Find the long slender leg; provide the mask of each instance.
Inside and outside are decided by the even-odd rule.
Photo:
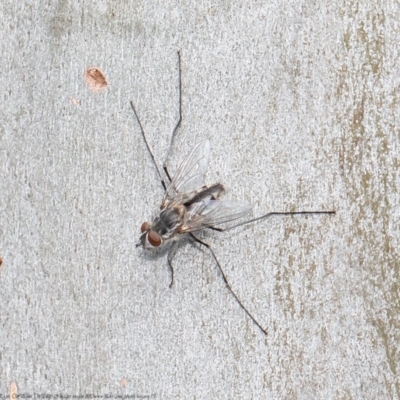
[[[181,60],[180,51],[177,52],[178,56],[178,66],[179,76],[178,80],[179,84],[179,118],[174,129],[172,134],[169,148],[165,159],[164,166],[164,170],[168,176],[168,174],[166,170],[166,168],[169,156],[173,145],[177,130],[178,130],[182,121],[182,92],[181,71]]]
[[[130,103],[136,118],[139,126],[148,151],[151,157],[160,179],[162,185],[164,189],[164,192],[166,189],[166,185],[159,168],[155,160],[155,158],[151,148],[148,142],[143,128],[140,120],[136,111],[136,110],[132,100]]]
[[[165,164],[163,168],[164,170],[166,175],[170,183],[172,180],[172,178],[168,170],[167,164],[166,166]]]
[[[173,286],[174,280],[174,270],[172,264],[172,260],[176,253],[176,251],[178,247],[178,242],[174,242],[171,247],[168,254],[168,262],[171,272],[171,282],[169,286],[170,288]]]
[[[335,209],[334,211],[308,211],[286,212],[271,212],[259,217],[230,226],[226,228],[214,227],[211,226],[208,228],[216,231],[223,232],[228,231],[234,228],[254,222],[262,220],[275,215],[298,215],[319,214],[336,214],[336,213]]]
[[[224,281],[227,287],[236,300],[237,302],[240,306],[251,319],[265,335],[268,335],[267,331],[263,328],[247,309],[240,300],[231,287],[214,252],[210,245],[206,243],[198,238],[192,233],[188,234],[191,236],[194,241],[204,246],[209,249],[222,275]]]
[[[171,139],[170,144],[165,161],[163,167],[165,173],[171,182],[171,178],[168,172],[167,167],[167,163],[174,141],[177,131],[182,121],[182,95],[181,97],[182,92],[181,73],[181,61],[180,52],[178,50],[178,60],[179,80],[178,78],[179,86],[179,118],[174,128]],[[145,133],[137,112],[132,100],[130,103],[133,110],[141,131],[144,140],[148,151],[151,157],[156,169],[160,179],[160,180],[165,192],[166,188],[166,184],[165,181],[157,164],[152,150],[150,146]]]

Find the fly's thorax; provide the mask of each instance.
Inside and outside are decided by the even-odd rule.
[[[162,209],[157,217],[153,221],[153,229],[160,234],[163,239],[168,239],[177,233],[179,227],[183,224],[186,212],[186,208],[182,205],[178,205],[171,208],[166,208]]]
[[[143,247],[147,249],[156,249],[162,246],[165,242],[165,241],[170,239],[178,233],[179,228],[183,225],[187,208],[182,205],[179,205],[174,207],[162,209],[157,217],[155,217],[152,223],[144,222],[141,227],[142,234],[140,238],[140,241]]]

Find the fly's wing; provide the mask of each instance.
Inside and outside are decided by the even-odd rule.
[[[250,213],[252,209],[252,205],[248,203],[231,201],[214,200],[205,199],[205,200],[194,204],[189,208],[186,216],[186,220],[183,227],[181,229],[182,233],[187,232],[192,232],[204,229],[208,227],[212,227],[238,219]]]
[[[204,177],[208,162],[210,150],[210,142],[207,140],[196,145],[179,167],[171,182],[167,188],[164,199],[163,204],[174,203],[184,203],[189,199],[194,196],[197,190],[201,188],[204,184]]]

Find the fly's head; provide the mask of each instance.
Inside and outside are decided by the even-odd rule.
[[[163,240],[161,236],[156,230],[152,229],[152,225],[148,222],[144,222],[141,226],[141,230],[142,234],[140,238],[140,243],[136,245],[137,247],[141,245],[146,249],[151,250],[156,249],[162,246],[163,242]]]

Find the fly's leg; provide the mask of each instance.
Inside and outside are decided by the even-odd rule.
[[[174,281],[174,270],[172,264],[172,260],[174,257],[176,253],[176,251],[178,247],[178,242],[174,242],[172,245],[168,254],[168,263],[170,268],[171,274],[171,281],[169,287],[172,288]]]
[[[286,212],[271,212],[259,217],[230,226],[226,228],[214,227],[210,226],[209,229],[216,230],[214,231],[224,232],[243,225],[258,221],[263,220],[271,216],[278,215],[299,215],[320,214],[336,214],[335,210],[331,211],[308,211]]]
[[[161,172],[155,160],[155,158],[151,148],[147,140],[146,135],[143,128],[141,123],[137,112],[133,103],[133,101],[130,102],[130,103],[136,118],[139,126],[148,151],[152,159],[154,165],[156,169],[162,185],[165,192],[166,190],[166,185],[165,181],[162,176]]]
[[[170,182],[171,178],[166,168],[167,161],[173,144],[176,133],[181,123],[182,119],[182,105],[181,94],[182,90],[181,77],[181,62],[180,53],[178,50],[177,55],[178,53],[179,85],[179,118],[177,123],[173,131],[166,159],[165,158],[164,168],[163,168]],[[163,187],[164,191],[166,191],[167,186],[160,169],[157,164],[152,150],[149,144],[145,133],[134,105],[132,100],[130,103],[138,123],[144,140],[148,151],[151,157],[160,179],[161,183]]]
[[[166,175],[170,183],[171,181],[172,183],[172,178],[168,170],[168,169],[167,165],[164,165],[163,168]]]
[[[181,60],[180,51],[177,52],[178,56],[178,71],[179,99],[179,117],[172,134],[170,144],[165,160],[163,167],[164,170],[166,174],[171,182],[171,178],[167,170],[167,164],[170,153],[173,146],[174,141],[177,131],[181,124],[182,120],[182,91],[181,70]]]
[[[206,243],[198,238],[192,233],[188,233],[194,241],[206,247],[211,253],[221,273],[226,286],[234,297],[240,306],[250,318],[257,326],[266,336],[268,335],[267,331],[263,328],[247,309],[235,293],[231,287],[214,252],[210,245]]]

